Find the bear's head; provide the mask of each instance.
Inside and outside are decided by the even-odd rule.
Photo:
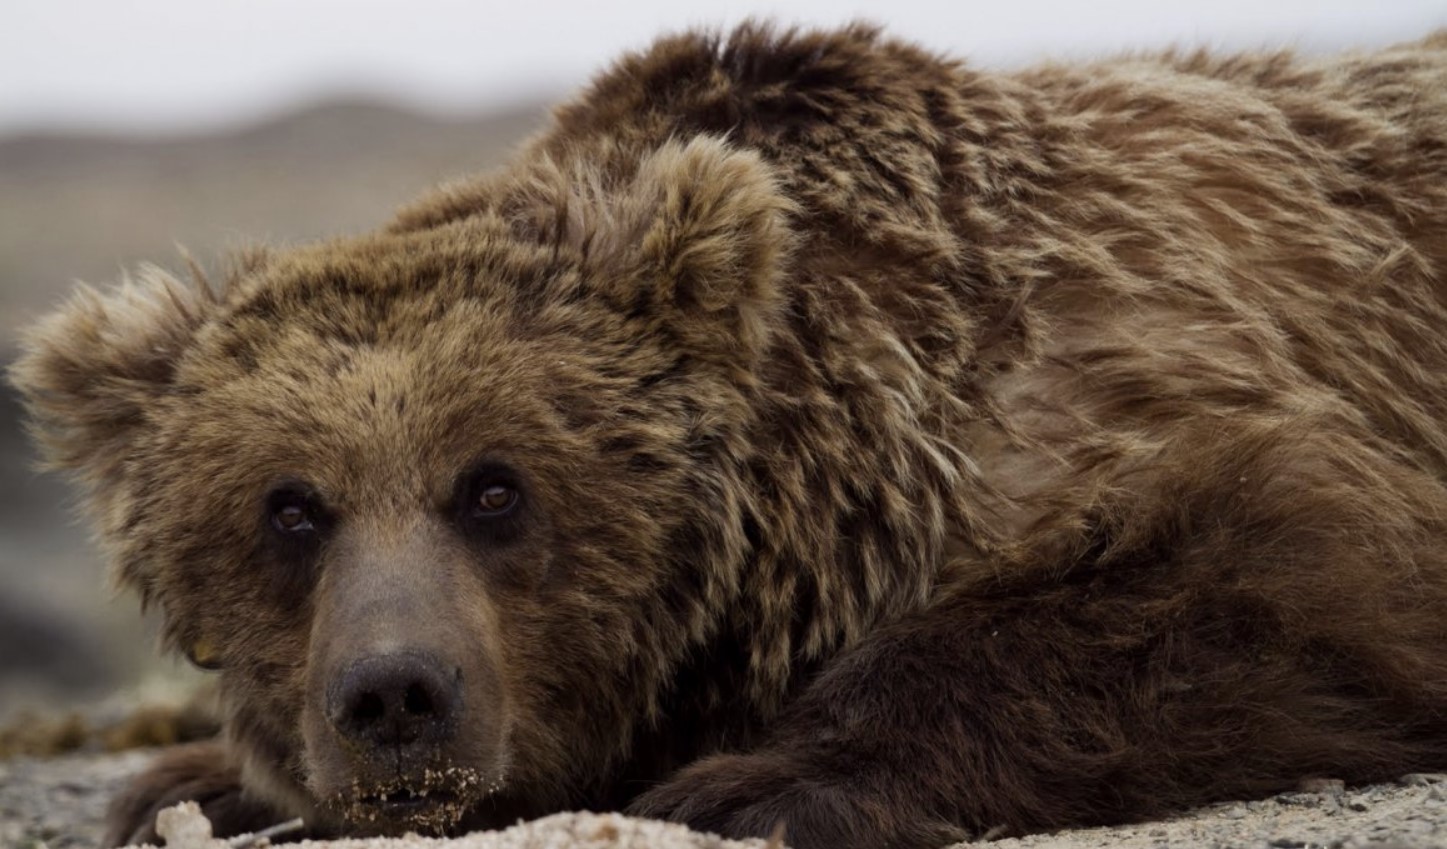
[[[707,138],[667,145],[627,168],[588,169],[536,155],[524,166],[422,203],[381,234],[248,258],[220,289],[180,283],[154,268],[107,294],[85,291],[31,333],[14,372],[47,460],[82,479],[120,581],[163,611],[166,643],[220,673],[227,726],[251,788],[292,808],[385,831],[447,827],[465,812],[522,801],[545,807],[620,758],[635,722],[647,722],[670,672],[710,631],[738,587],[750,493],[740,482],[738,434],[750,425],[750,397],[782,304],[777,278],[788,251],[787,205],[762,160]]]

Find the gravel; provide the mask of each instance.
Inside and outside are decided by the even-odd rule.
[[[1440,849],[1447,846],[1447,775],[1413,774],[1396,783],[1344,788],[1340,782],[1318,781],[1307,791],[1282,794],[1265,800],[1217,804],[1162,821],[1130,826],[1076,830],[995,841],[991,849],[1183,849],[1237,849],[1356,849],[1363,846],[1402,849]]]
[[[101,838],[105,811],[109,801],[133,775],[141,770],[153,755],[145,751],[133,751],[114,755],[89,755],[42,759],[20,758],[0,762],[0,846],[9,849],[75,849],[95,847]]]
[[[990,849],[1185,849],[1359,849],[1447,849],[1447,774],[1413,774],[1396,783],[1348,788],[1336,781],[1318,780],[1302,790],[1267,799],[1218,804],[1163,821],[1129,826],[1076,830],[991,841]],[[80,755],[49,759],[21,758],[0,762],[0,846],[21,849],[91,847],[99,840],[106,802],[129,777],[142,768],[152,754],[142,751],[111,755]],[[295,844],[316,849],[629,849],[762,849],[767,841],[725,841],[676,826],[608,814],[559,814],[499,832],[475,834],[449,841],[414,837]],[[225,842],[200,840],[194,836],[172,840],[171,849],[219,849]]]

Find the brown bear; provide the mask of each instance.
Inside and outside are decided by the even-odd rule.
[[[14,373],[49,461],[82,479],[122,581],[164,612],[167,642],[221,673],[225,742],[165,754],[116,806],[111,842],[148,838],[157,807],[196,797],[224,833],[303,816],[313,835],[481,828],[562,809],[621,809],[728,835],[782,834],[792,847],[936,846],[997,827],[1018,831],[1143,818],[1214,799],[1272,793],[1315,775],[1365,781],[1447,765],[1447,36],[1345,60],[1175,54],[1004,74],[978,72],[863,28],[791,33],[748,24],[731,33],[670,36],[604,73],[501,171],[430,194],[377,234],[243,257],[222,284],[182,283],[154,269],[106,295],[86,291],[34,331]]]

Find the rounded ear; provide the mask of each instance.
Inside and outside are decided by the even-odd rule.
[[[389,229],[396,233],[438,227],[470,219],[493,218],[517,239],[549,246],[581,260],[585,286],[627,312],[664,324],[694,358],[738,365],[761,353],[782,300],[777,283],[794,242],[788,221],[795,208],[781,189],[769,165],[755,153],[733,149],[720,137],[698,136],[687,142],[668,141],[639,162],[633,149],[608,141],[582,150],[531,150],[514,169],[439,190],[401,213]]]
[[[610,194],[594,190],[579,198],[568,216],[565,238],[581,252],[589,285],[631,310],[645,311],[681,339],[695,356],[735,363],[755,357],[764,347],[783,298],[777,284],[793,242],[788,220],[794,208],[779,187],[770,167],[756,153],[733,150],[722,140],[701,135],[687,143],[669,142],[650,155],[640,166],[635,178]]]
[[[135,281],[128,279],[105,295],[84,286],[59,310],[42,321],[22,337],[22,357],[10,368],[9,380],[19,390],[31,419],[30,428],[49,467],[73,471],[97,493],[104,493],[119,477],[121,464],[149,405],[171,385],[176,361],[214,305],[216,299],[202,282],[190,287],[157,268],[146,267]]]

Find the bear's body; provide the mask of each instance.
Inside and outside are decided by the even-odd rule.
[[[227,746],[166,758],[117,805],[115,840],[145,835],[156,807],[197,794],[225,830],[304,815],[316,834],[484,826],[564,808],[622,808],[732,835],[784,834],[795,847],[931,846],[999,825],[1018,830],[1139,818],[1207,800],[1277,791],[1314,775],[1367,781],[1447,764],[1447,38],[1362,57],[1309,64],[1288,56],[1170,56],[998,75],[976,73],[861,29],[786,36],[747,26],[723,41],[697,34],[665,40],[607,72],[499,173],[432,194],[376,235],[248,258],[217,295],[155,275],[109,296],[84,295],[35,333],[16,373],[51,459],[85,479],[123,580],[165,609],[168,639],[222,673]]]

